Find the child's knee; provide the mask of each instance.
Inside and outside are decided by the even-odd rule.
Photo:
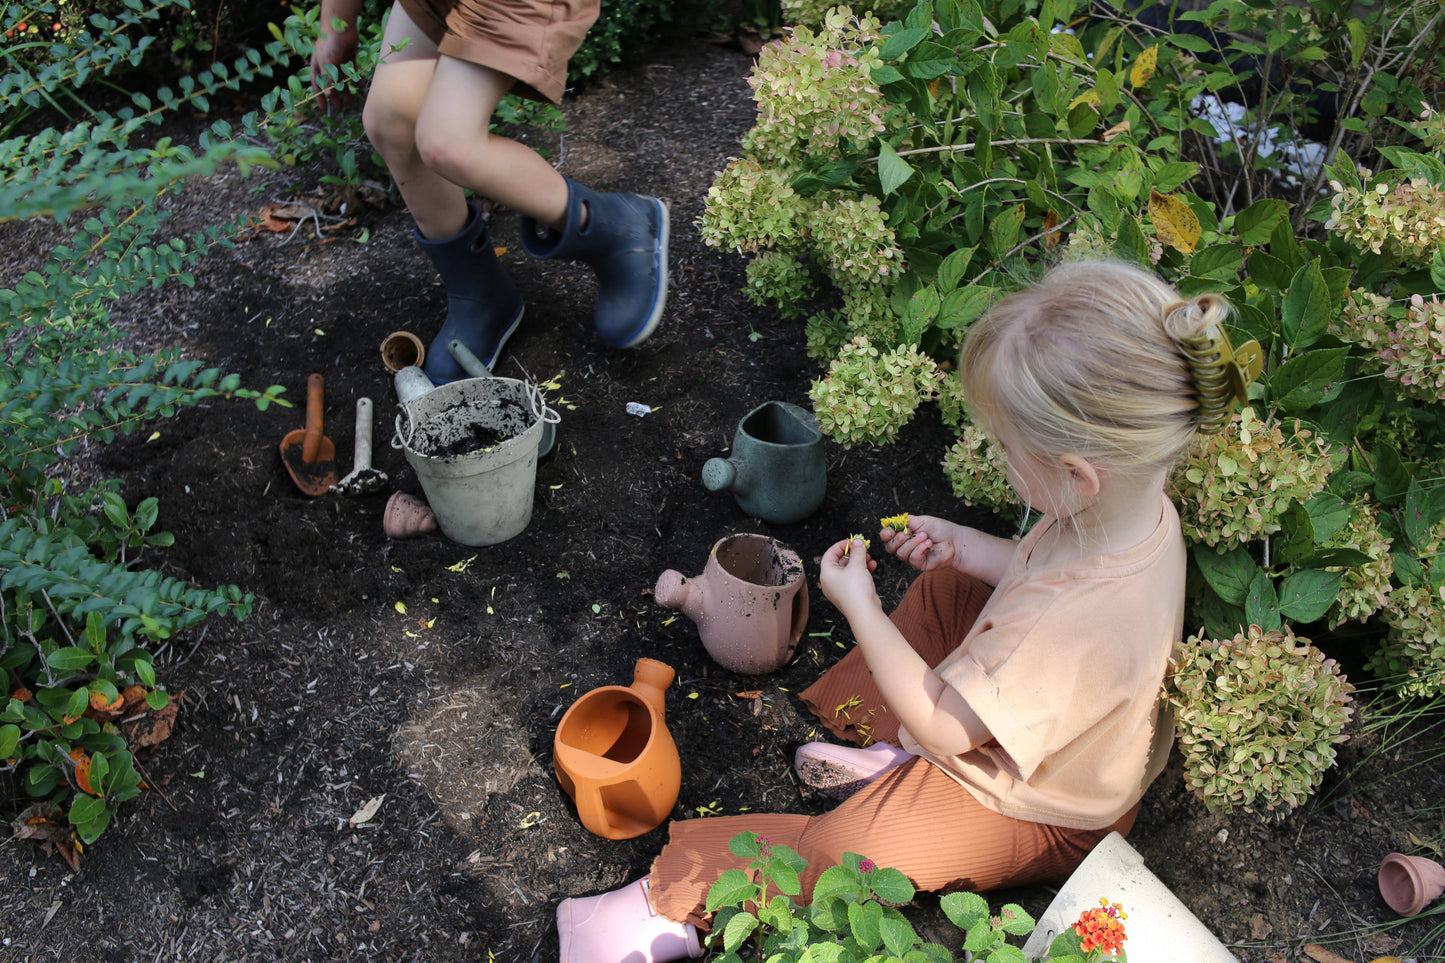
[[[384,157],[409,152],[413,147],[416,134],[416,118],[385,99],[372,95],[365,101],[362,113],[363,126],[369,140]]]
[[[467,179],[467,171],[486,161],[487,137],[475,138],[462,136],[455,126],[428,123],[424,117],[415,129],[415,146],[418,156],[429,169],[450,180],[459,181]]]

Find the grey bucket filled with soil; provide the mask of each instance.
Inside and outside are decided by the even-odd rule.
[[[539,439],[546,421],[556,421],[535,387],[517,379],[491,377],[467,379],[440,386],[404,406],[397,416],[395,446],[400,448],[416,473],[443,534],[462,545],[477,546],[497,544],[524,531],[532,515]]]

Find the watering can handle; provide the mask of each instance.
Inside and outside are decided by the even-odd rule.
[[[323,436],[323,401],[324,379],[320,373],[313,373],[308,377],[307,392],[306,425],[302,453],[302,461],[309,464],[315,462],[319,453]]]
[[[606,838],[612,838],[610,834],[613,828],[608,818],[606,809],[602,803],[600,794],[594,787],[592,792],[577,792],[573,797],[578,810],[579,819],[588,830],[599,836]]]

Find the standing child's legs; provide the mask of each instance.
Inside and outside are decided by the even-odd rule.
[[[446,348],[452,340],[460,340],[490,369],[523,316],[523,300],[498,262],[479,210],[465,201],[464,188],[518,211],[523,217],[525,251],[534,257],[582,260],[596,271],[599,289],[594,321],[599,337],[611,347],[631,347],[647,339],[660,321],[667,290],[668,212],[659,199],[632,194],[595,192],[564,177],[533,149],[490,132],[491,117],[503,97],[521,80],[531,95],[560,102],[566,63],[596,15],[597,4],[588,0],[513,0],[485,10],[477,0],[426,5],[400,0],[393,6],[363,119],[369,138],[385,160],[415,220],[417,240],[438,271],[448,292],[448,318],[426,354],[426,372],[439,385],[466,376]]]

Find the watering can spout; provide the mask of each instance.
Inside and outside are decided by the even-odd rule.
[[[435,387],[422,368],[415,365],[410,365],[401,368],[394,374],[394,385],[399,403],[404,407],[431,391]]]
[[[638,658],[634,668],[634,679],[631,689],[654,709],[661,718],[665,711],[665,691],[671,684],[675,677],[675,670],[670,666],[660,661],[648,658]]]
[[[686,578],[680,571],[668,569],[662,573],[654,587],[654,597],[657,602],[667,608],[682,610],[690,618],[695,621],[702,608],[702,586]]]
[[[702,471],[702,480],[707,489],[714,492],[728,490],[738,491],[743,487],[740,483],[738,470],[732,459],[715,457],[708,460],[705,464]]]

